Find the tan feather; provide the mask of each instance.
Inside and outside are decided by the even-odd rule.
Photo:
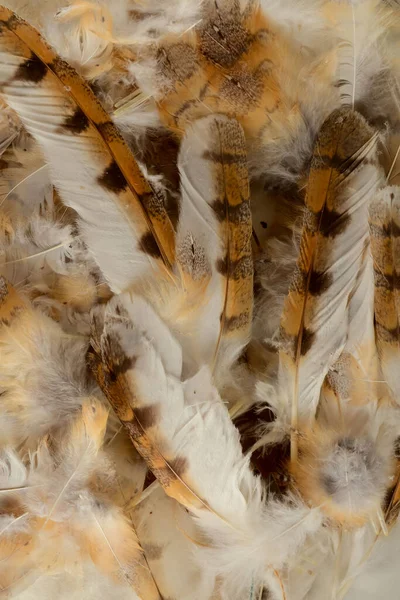
[[[127,288],[140,269],[147,269],[149,256],[169,268],[174,261],[174,232],[160,197],[155,194],[143,177],[135,160],[118,131],[85,81],[45,43],[37,31],[6,8],[0,8],[1,33],[0,38],[0,50],[2,57],[0,92],[2,96],[18,114],[32,135],[38,140],[51,167],[56,185],[65,204],[76,209],[81,218],[84,237],[100,266],[115,289]],[[37,109],[48,97],[52,98],[51,119],[48,107],[41,111]],[[119,269],[111,264],[109,254],[120,260]],[[108,256],[104,248],[107,237],[109,241]],[[114,240],[120,228],[119,242]],[[122,246],[121,231],[126,238]],[[136,254],[139,266],[132,259]],[[123,263],[124,252],[127,263]],[[93,229],[95,224],[97,237]],[[97,211],[98,217],[92,216]]]
[[[400,402],[400,379],[398,373],[398,366],[400,358],[400,220],[400,187],[394,186],[384,188],[376,197],[370,208],[370,229],[372,254],[374,262],[375,284],[375,322],[376,342],[384,377],[391,391],[396,404]]]
[[[285,301],[281,324],[280,375],[282,383],[286,388],[292,412],[291,420],[292,460],[297,460],[297,432],[300,420],[313,419],[319,399],[320,391],[326,373],[338,357],[345,344],[347,324],[347,304],[363,254],[367,228],[360,225],[365,217],[369,202],[379,181],[376,152],[377,137],[359,114],[341,108],[330,116],[322,127],[314,151],[307,187],[304,222],[296,273]],[[346,258],[346,267],[339,268]]]

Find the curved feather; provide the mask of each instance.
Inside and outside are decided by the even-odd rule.
[[[221,579],[222,597],[234,600],[251,597],[251,589],[259,590],[268,581],[274,569],[281,569],[302,540],[321,526],[320,511],[305,506],[300,499],[292,497],[286,502],[265,501],[261,482],[250,470],[248,457],[243,455],[238,433],[213,383],[210,368],[204,367],[186,381],[181,380],[182,360],[179,345],[148,304],[140,297],[125,294],[111,300],[105,314],[105,322],[94,324],[92,345],[94,352],[90,353],[89,360],[100,385],[129,434],[132,441],[154,473],[167,494],[185,506],[194,519],[199,534],[197,547],[198,555],[208,566],[209,573]]]
[[[325,375],[339,356],[345,344],[348,325],[348,303],[363,256],[365,243],[368,235],[367,213],[369,203],[379,182],[379,172],[376,153],[377,136],[359,114],[345,109],[340,109],[331,114],[321,129],[314,151],[307,187],[304,222],[297,268],[285,301],[281,322],[280,372],[279,377],[284,393],[292,409],[292,460],[297,456],[297,430],[299,417],[307,422],[314,417]]]
[[[145,460],[168,494],[186,506],[209,507],[180,476],[180,460],[166,455],[163,447],[168,448],[168,441],[149,434],[149,429],[152,425],[152,409],[141,408],[146,399],[140,392],[140,385],[135,385],[135,378],[141,375],[136,369],[134,375],[129,372],[135,368],[137,360],[130,349],[137,347],[138,341],[132,326],[133,322],[152,339],[166,364],[168,372],[172,372],[175,377],[180,378],[182,367],[182,356],[179,346],[166,327],[146,301],[142,298],[123,295],[109,303],[104,322],[99,319],[99,315],[94,315],[92,341],[93,351],[88,354],[89,364],[100,387],[127,431],[135,447]],[[172,398],[175,393],[182,395],[178,385],[168,391]],[[163,387],[157,386],[157,394]],[[146,392],[154,393],[147,387]]]
[[[81,218],[80,232],[114,291],[120,291],[130,286],[134,278],[148,270],[149,259],[170,268],[174,261],[174,232],[161,198],[156,195],[144,179],[134,158],[114,125],[89,87],[70,65],[61,59],[46,43],[37,31],[6,8],[0,7],[0,94],[17,113],[28,130],[41,146],[47,161],[51,167],[54,181],[65,204],[75,209]]]
[[[236,120],[220,115],[214,115],[199,120],[187,130],[180,151],[178,165],[180,173],[182,200],[177,232],[177,264],[187,299],[199,297],[197,311],[190,305],[192,327],[191,348],[195,355],[197,364],[221,365],[222,360],[231,363],[249,339],[252,318],[253,298],[253,268],[251,252],[251,240],[252,230],[246,148],[243,130]]]

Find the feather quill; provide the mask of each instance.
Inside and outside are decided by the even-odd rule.
[[[36,30],[5,8],[0,8],[0,58],[2,66],[0,72],[0,94],[17,113],[28,130],[39,143],[52,170],[53,179],[65,204],[75,209],[80,217],[80,229],[84,239],[113,290],[120,291],[130,287],[134,278],[148,270],[149,259],[170,268],[173,262],[174,248],[174,232],[164,207],[162,198],[156,196],[142,176],[137,164],[114,125],[88,86],[73,69],[48,46]]]

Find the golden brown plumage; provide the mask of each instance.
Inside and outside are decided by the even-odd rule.
[[[358,585],[373,592],[375,578],[365,585],[362,565],[373,556],[384,558],[397,539],[398,485],[395,458],[399,419],[396,386],[397,238],[396,187],[380,189],[396,182],[397,164],[397,8],[393,3],[363,0],[358,5],[328,1],[154,0],[111,2],[40,0],[43,16],[19,0],[8,2],[44,28],[53,48],[28,24],[7,9],[0,8],[0,94],[2,98],[0,129],[0,292],[0,580],[4,595],[31,597],[161,598],[179,600],[297,599],[358,600]],[[384,577],[380,572],[376,580],[381,594]]]

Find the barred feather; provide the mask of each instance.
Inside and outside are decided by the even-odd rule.
[[[80,227],[85,240],[112,288],[117,291],[128,288],[136,276],[144,273],[148,268],[148,258],[161,262],[170,268],[174,250],[173,230],[160,197],[156,197],[141,174],[138,166],[115,127],[88,86],[69,65],[56,55],[33,28],[3,7],[0,13],[1,30],[0,47],[2,65],[0,84],[0,94],[19,115],[30,133],[37,139],[52,170],[54,180],[65,203],[75,209],[81,218]],[[115,258],[119,260],[119,268],[115,268]]]
[[[295,433],[301,421],[308,421],[314,417],[324,377],[339,356],[345,344],[348,324],[348,301],[354,285],[354,278],[360,266],[367,234],[367,216],[368,206],[379,182],[380,176],[376,154],[377,137],[359,114],[343,109],[332,114],[322,128],[316,144],[307,187],[305,215],[297,269],[284,306],[281,325],[280,380],[292,410],[292,428]],[[292,437],[292,459],[297,457],[296,432]]]
[[[397,367],[400,355],[400,312],[399,284],[400,268],[400,245],[399,241],[400,223],[400,187],[386,187],[375,197],[370,210],[370,225],[372,253],[374,261],[375,285],[375,323],[376,341],[384,377],[391,391],[395,402],[399,402],[400,386],[400,381]]]

